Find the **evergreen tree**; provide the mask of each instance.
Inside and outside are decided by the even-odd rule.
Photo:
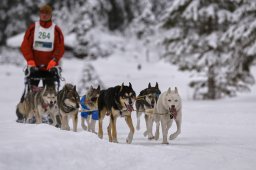
[[[229,53],[230,57],[228,73],[226,78],[229,83],[234,85],[237,91],[242,91],[249,90],[247,84],[254,84],[256,79],[251,75],[250,71],[250,67],[255,59],[256,57],[256,23],[255,19],[256,15],[256,2],[252,0],[247,0],[242,3],[238,7],[232,14],[232,18],[235,23],[226,31],[221,40],[224,45],[223,45]]]
[[[84,69],[82,71],[82,78],[80,80],[78,87],[78,92],[80,95],[84,95],[88,91],[91,86],[96,87],[97,87],[99,84],[102,90],[103,88],[104,90],[105,86],[102,81],[101,81],[94,68],[91,64],[85,64]]]
[[[231,26],[238,24],[234,19],[235,12],[243,5],[247,3],[246,1],[220,0],[175,0],[164,16],[164,23],[163,27],[168,30],[166,35],[170,35],[163,41],[166,47],[165,57],[169,58],[171,62],[177,64],[181,70],[196,71],[197,79],[190,83],[191,87],[195,88],[195,98],[216,99],[225,96],[223,95],[234,96],[236,91],[241,88],[241,84],[239,84],[238,80],[243,80],[236,74],[231,76],[230,74],[233,70],[230,66],[232,60],[234,60],[233,55],[235,50],[230,51],[227,44],[223,43],[222,38]],[[244,90],[247,84],[243,84]],[[235,78],[237,81],[230,81]],[[236,53],[239,55],[239,49]]]

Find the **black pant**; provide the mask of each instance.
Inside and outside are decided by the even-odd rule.
[[[43,82],[43,86],[47,85],[48,86],[55,86],[55,82],[59,82],[59,79],[56,73],[57,72],[50,71],[52,72],[41,70],[37,70],[39,71],[31,72],[31,73],[29,77],[28,78],[28,83],[31,87],[31,85],[38,86],[40,82],[41,79]]]

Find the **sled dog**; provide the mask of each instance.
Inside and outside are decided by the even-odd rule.
[[[171,90],[171,88],[164,92],[160,95],[156,105],[155,104],[153,115],[154,113],[154,121],[156,122],[156,126],[155,139],[158,140],[159,136],[159,131],[160,121],[161,123],[163,138],[163,144],[168,144],[167,135],[168,137],[168,131],[171,126],[173,122],[173,119],[176,123],[177,129],[177,131],[169,136],[169,139],[172,140],[176,138],[181,132],[182,112],[182,107],[181,98],[179,95],[178,90],[175,86],[175,90]],[[153,137],[152,130],[152,121],[150,121],[149,129],[149,133],[148,135]]]
[[[76,132],[77,130],[77,124],[78,120],[77,118],[78,114],[79,106],[80,99],[78,94],[76,90],[76,86],[74,86],[71,84],[65,84],[65,85],[62,90],[61,89],[57,95],[57,102],[58,106],[61,116],[61,129],[64,130],[70,130],[70,127],[68,121],[69,121],[69,117],[72,117],[73,123],[73,131]]]
[[[129,83],[129,86],[125,86],[124,83],[120,86],[117,86],[106,89],[101,91],[98,99],[99,119],[99,129],[98,134],[99,138],[103,139],[103,132],[102,125],[105,115],[109,115],[110,117],[110,123],[107,129],[108,133],[109,141],[112,142],[118,143],[117,139],[116,124],[117,117],[121,116],[124,117],[127,124],[130,130],[130,131],[127,138],[126,137],[126,142],[130,144],[132,142],[134,133],[134,127],[132,121],[131,113],[133,110],[133,105],[135,101],[136,97],[136,94],[132,87],[131,83]]]
[[[20,101],[17,105],[16,110],[17,119],[16,122],[21,123],[25,123],[29,121],[28,118],[29,115],[34,113],[30,113],[33,112],[33,93],[30,91],[29,90],[27,94],[25,94],[25,91]]]
[[[153,86],[152,88],[151,83],[149,83],[147,88],[141,91],[136,100],[135,106],[136,106],[137,124],[136,129],[139,130],[140,128],[140,118],[143,112],[144,114],[145,112],[145,120],[147,129],[146,130],[144,133],[145,137],[147,135],[148,123],[148,119],[151,118],[152,120],[154,106],[157,101],[159,96],[161,93],[160,89],[159,91],[158,83],[157,82],[154,88]]]
[[[57,125],[56,116],[58,115],[57,102],[57,94],[56,90],[54,86],[46,86],[36,92],[32,92],[32,90],[30,90],[26,96],[23,101],[18,104],[16,112],[18,116],[18,117],[22,115],[24,119],[25,119],[27,123],[35,116],[36,122],[37,124],[42,123],[42,118],[43,116],[47,117],[49,113],[49,115],[53,122],[52,125],[55,126]],[[38,88],[39,90],[39,87],[35,87]]]
[[[87,130],[91,132],[96,133],[95,131],[95,127],[96,121],[97,121],[99,116],[98,107],[98,99],[100,92],[100,87],[99,85],[96,89],[91,86],[87,93],[81,98],[80,103],[82,109],[81,116],[81,125],[84,130]],[[85,119],[87,123],[87,127],[85,124]]]

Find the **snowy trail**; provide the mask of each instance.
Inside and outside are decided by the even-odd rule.
[[[177,72],[174,67],[160,62],[154,65],[151,63],[145,63],[141,72],[135,70],[128,75],[120,72],[114,72],[114,69],[103,70],[102,63],[113,63],[108,59],[103,59],[92,63],[104,82],[109,86],[118,84],[123,82],[127,83],[127,76],[129,77],[137,93],[142,89],[146,87],[149,81],[155,82],[157,79],[163,92],[168,86],[177,85],[180,89],[183,99],[183,117],[182,132],[179,137],[168,145],[161,145],[162,135],[158,141],[148,141],[143,135],[145,128],[143,116],[141,118],[141,130],[135,132],[133,143],[131,145],[125,144],[125,140],[128,134],[128,128],[123,118],[118,118],[117,131],[119,144],[108,143],[106,127],[108,123],[108,118],[104,122],[104,139],[100,140],[96,135],[83,131],[79,123],[78,133],[63,131],[45,124],[38,125],[20,124],[16,123],[15,108],[23,89],[23,75],[20,68],[12,66],[0,66],[1,95],[0,100],[1,115],[0,124],[0,169],[12,170],[15,169],[63,169],[89,169],[96,170],[100,169],[113,170],[123,169],[127,170],[142,169],[165,169],[190,170],[192,169],[203,170],[207,169],[212,170],[253,170],[256,166],[255,156],[256,154],[256,116],[255,112],[256,90],[255,85],[251,94],[244,94],[239,97],[231,99],[225,99],[217,101],[191,101],[187,94],[189,91],[186,86],[188,76]],[[81,60],[64,60],[63,64],[65,69],[63,74],[68,82],[78,83],[81,67],[83,67]],[[121,64],[119,67],[125,70],[128,67],[135,67],[136,63],[130,61],[130,65]],[[133,113],[133,121],[135,127],[136,123],[135,113]],[[176,130],[174,125],[169,134]],[[172,79],[165,78],[169,75]],[[156,73],[151,70],[158,70]]]

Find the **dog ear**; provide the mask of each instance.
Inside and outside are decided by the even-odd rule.
[[[92,86],[92,84],[89,89],[90,92],[93,88]]]
[[[129,81],[129,87],[132,88],[132,85]]]
[[[76,90],[76,84],[73,89],[75,92]]]
[[[158,84],[158,82],[156,82],[155,88],[159,89]]]
[[[67,92],[68,88],[68,84],[65,84],[64,87],[64,88]]]
[[[42,94],[43,96],[46,91],[47,87],[47,86],[46,84],[43,90]]]
[[[167,93],[171,93],[171,88],[169,86]]]
[[[119,92],[121,92],[123,88],[124,84],[123,82],[122,84]]]
[[[175,93],[178,93],[178,90],[176,86],[175,89]]]
[[[100,85],[98,85],[97,90],[100,91]]]
[[[149,83],[148,86],[148,88],[151,88],[151,83]]]

